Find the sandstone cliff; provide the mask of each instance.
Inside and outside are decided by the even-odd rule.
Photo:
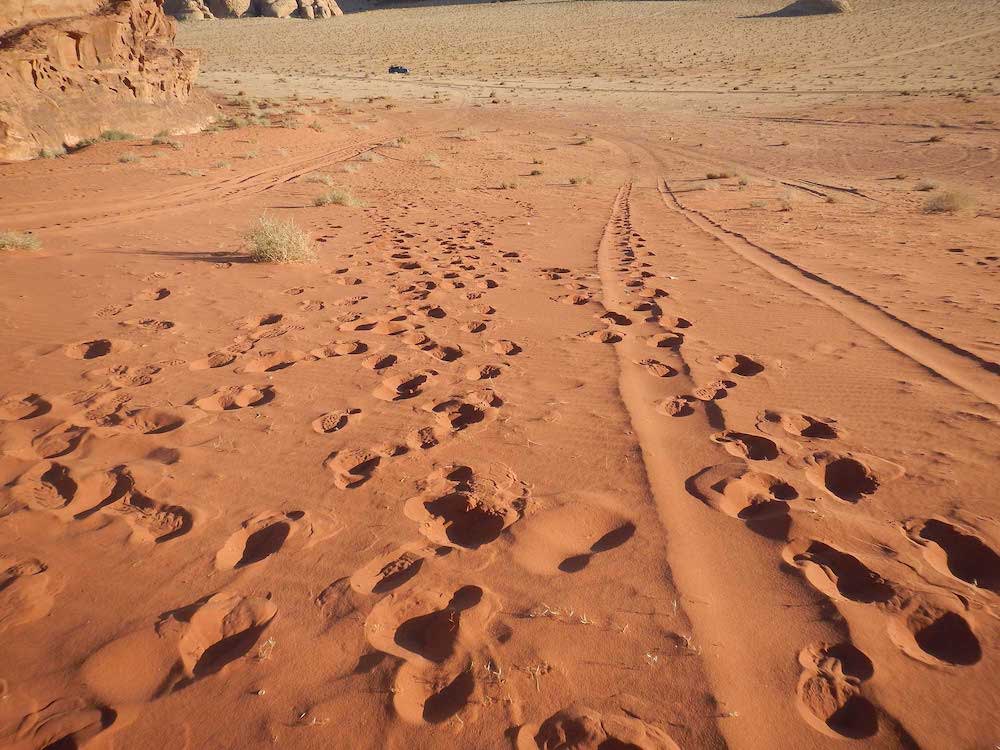
[[[41,150],[69,146],[113,128],[145,135],[166,128],[191,128],[210,119],[211,106],[199,96],[192,96],[192,85],[197,72],[197,58],[174,47],[174,21],[163,13],[161,0],[51,0],[37,3],[30,0],[0,0],[0,15],[10,27],[0,38],[0,159],[21,159],[35,157]],[[82,11],[86,15],[65,15]]]
[[[167,13],[181,20],[204,20],[216,18],[235,18],[248,16],[318,18],[326,18],[343,14],[336,0],[166,0],[164,8]]]

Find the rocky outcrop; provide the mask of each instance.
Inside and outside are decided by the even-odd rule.
[[[852,9],[849,0],[793,0],[795,1],[778,11],[767,15],[782,17],[834,14],[851,12]]]
[[[287,17],[314,18],[326,18],[343,14],[336,0],[166,0],[164,8],[167,13],[183,21],[256,16],[283,18]]]
[[[0,37],[0,160],[32,158],[42,150],[70,146],[110,129],[146,134],[166,128],[187,129],[208,121],[212,110],[208,101],[191,93],[198,65],[196,56],[174,47],[174,21],[163,14],[161,0],[52,0],[44,4],[29,0],[15,0],[10,17],[20,24]],[[63,17],[73,9],[91,10],[87,15]],[[10,6],[13,0],[0,0]]]

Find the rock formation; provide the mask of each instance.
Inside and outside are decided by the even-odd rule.
[[[212,111],[209,102],[191,92],[197,69],[197,58],[174,47],[174,22],[163,14],[162,0],[53,0],[43,3],[32,0],[0,0],[0,14],[6,31],[0,39],[0,160],[33,158],[40,150],[67,147],[111,129],[149,134],[167,127],[187,129],[208,121]]]
[[[181,20],[204,20],[216,18],[234,18],[250,16],[259,16],[281,18],[290,17],[311,18],[326,18],[343,14],[336,0],[166,0],[164,8],[167,13]]]
[[[796,0],[782,9],[771,14],[775,16],[798,16],[832,14],[850,12],[852,9],[848,0]]]

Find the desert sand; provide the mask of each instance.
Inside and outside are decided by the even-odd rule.
[[[182,24],[179,43],[202,52],[199,83],[218,106],[217,124],[204,130],[96,143],[62,157],[0,164],[0,230],[35,239],[0,255],[0,746],[16,748],[846,748],[984,749],[1000,742],[1000,479],[1000,172],[1000,2],[855,0],[852,14],[770,18],[780,1],[693,2],[522,2],[382,8],[325,20],[245,19]],[[251,263],[246,234],[262,216],[295,223],[316,248],[313,262]],[[408,77],[386,75],[390,63],[410,66]]]

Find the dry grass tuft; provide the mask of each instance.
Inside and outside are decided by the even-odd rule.
[[[351,207],[355,207],[363,205],[361,201],[354,197],[347,189],[341,188],[334,188],[314,198],[313,205],[317,207],[329,205],[333,204]]]
[[[33,250],[38,249],[41,245],[40,241],[35,237],[27,233],[15,232],[10,231],[8,232],[0,232],[0,251],[9,250]]]
[[[957,190],[941,191],[929,197],[923,205],[923,214],[953,214],[972,207],[975,201],[970,194]]]
[[[251,227],[244,237],[251,259],[255,262],[284,263],[311,261],[316,260],[316,253],[311,239],[292,221],[284,221],[266,216],[261,216]]]

